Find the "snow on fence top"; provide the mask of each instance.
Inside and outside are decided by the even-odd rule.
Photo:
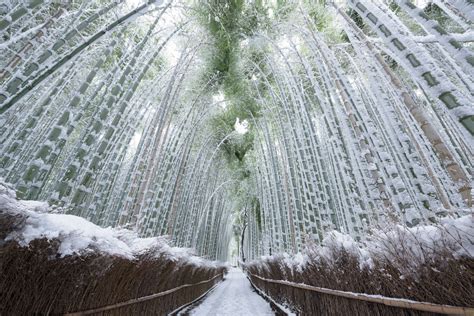
[[[170,247],[168,239],[164,236],[145,238],[141,238],[133,231],[126,229],[109,227],[105,228],[96,225],[83,218],[73,215],[48,213],[51,209],[47,202],[23,200],[18,200],[14,190],[0,178],[0,219],[10,217],[20,218],[21,224],[6,236],[5,240],[15,240],[22,246],[26,246],[33,240],[43,238],[60,240],[60,245],[57,251],[63,256],[76,254],[81,255],[98,251],[109,255],[118,256],[133,260],[139,255],[149,253],[159,256],[165,255],[172,260],[183,260],[198,266],[202,265],[218,267],[220,263],[208,261],[193,255],[193,250],[189,248]]]
[[[409,227],[397,225],[383,229],[375,230],[362,241],[356,242],[352,236],[336,231],[329,232],[323,240],[321,245],[309,245],[304,252],[291,255],[285,253],[272,256],[262,256],[261,260],[255,260],[249,264],[265,265],[266,261],[282,259],[283,263],[289,267],[299,270],[303,269],[311,258],[320,261],[332,262],[337,259],[338,252],[342,250],[355,256],[358,260],[361,268],[365,267],[372,268],[374,259],[396,263],[399,256],[408,256],[411,260],[411,267],[398,267],[406,273],[410,273],[411,268],[423,264],[432,259],[443,250],[449,251],[455,259],[463,257],[474,258],[474,217],[472,213],[458,218],[442,218],[438,224]]]

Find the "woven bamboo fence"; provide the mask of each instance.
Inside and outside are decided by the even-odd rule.
[[[341,315],[345,314],[358,315],[467,315],[471,316],[474,315],[474,308],[444,305],[394,298],[335,290],[282,280],[267,279],[254,274],[248,273],[248,277],[253,285],[275,301],[281,303],[295,307],[303,315]]]
[[[63,314],[80,315],[165,315],[194,300],[210,289],[222,279],[225,272],[224,267],[199,266],[180,260],[172,260],[166,256],[144,255],[134,260],[96,253],[83,256],[76,255],[63,257],[57,256],[57,244],[53,241],[41,239],[32,241],[28,247],[20,247],[16,242],[10,241],[0,245],[0,315],[59,315]]]

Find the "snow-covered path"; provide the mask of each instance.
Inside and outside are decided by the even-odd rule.
[[[253,290],[249,282],[243,272],[239,269],[233,268],[229,272],[223,282],[217,286],[203,302],[194,309],[190,311],[190,315],[229,315],[236,316],[240,315],[245,316],[253,315],[257,316],[266,315],[275,315],[268,303]]]

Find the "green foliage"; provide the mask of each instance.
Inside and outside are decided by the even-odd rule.
[[[163,70],[165,63],[165,61],[163,57],[162,56],[158,56],[158,57],[154,59],[150,67],[146,73],[143,79],[144,80],[152,80],[157,77],[162,70]]]
[[[297,6],[297,2],[296,1],[286,0],[276,0],[276,5],[274,9],[274,13],[275,19],[282,21],[282,20],[286,20],[289,16],[294,11]]]
[[[198,9],[198,18],[211,37],[212,47],[206,57],[206,68],[203,74],[204,80],[213,77],[211,94],[224,94],[226,107],[217,109],[210,120],[210,126],[216,145],[221,142],[220,153],[225,159],[227,167],[237,182],[229,191],[236,202],[234,207],[237,213],[249,207],[248,216],[254,216],[260,230],[261,222],[260,204],[252,189],[253,185],[253,178],[251,166],[255,139],[255,131],[254,120],[258,120],[261,115],[261,106],[258,102],[257,90],[264,98],[268,88],[268,83],[272,83],[272,76],[266,69],[266,57],[268,46],[263,45],[258,40],[254,40],[254,36],[259,33],[271,34],[271,24],[297,14],[298,3],[294,1],[278,0],[276,5],[271,6],[260,0],[256,0],[251,3],[241,0],[222,1],[214,0],[208,0],[202,2]],[[314,23],[316,31],[322,33],[328,41],[334,43],[344,41],[342,30],[337,27],[333,16],[327,9],[324,1],[312,1],[308,0],[302,3]],[[249,131],[242,135],[232,134],[237,119],[249,122]]]
[[[242,166],[244,162],[245,155],[249,150],[253,148],[253,141],[254,137],[252,132],[250,131],[244,135],[240,135],[226,139],[222,145],[221,144],[222,151],[226,159],[230,166],[235,167],[235,165]],[[234,130],[234,125],[237,118],[248,117],[248,113],[243,112],[245,109],[234,104],[235,105],[230,105],[219,113],[213,116],[211,120],[211,126],[214,131],[214,135],[216,136],[216,141],[220,141]]]
[[[243,52],[240,43],[243,40],[252,36],[260,29],[264,28],[269,23],[268,8],[262,1],[258,0],[251,4],[247,4],[242,0],[223,1],[209,0],[198,11],[201,22],[209,32],[213,40],[214,48],[207,61],[208,66],[206,77],[210,74],[215,78],[214,87],[221,90],[225,96],[227,107],[216,114],[211,120],[211,125],[214,130],[216,141],[220,141],[234,130],[234,125],[237,119],[250,121],[254,117],[259,117],[260,109],[249,89],[249,83],[253,74],[239,56],[245,55],[250,59],[246,61],[258,63],[263,59],[263,55],[254,49],[247,54]],[[253,148],[253,134],[251,128],[249,132],[240,136],[227,139],[222,146],[222,151],[231,169],[240,168],[245,169],[245,154]],[[239,174],[244,177],[249,172],[243,171]]]
[[[324,1],[312,1],[307,5],[308,9],[308,15],[312,18],[313,22],[315,25],[317,30],[321,32],[325,30],[329,27],[333,20],[333,18],[325,8],[325,6]]]
[[[433,3],[428,3],[424,9],[423,10],[427,15],[430,18],[437,21],[439,23],[441,27],[449,32],[463,32],[462,28],[458,25],[452,20],[450,18],[442,9],[435,4]]]
[[[211,55],[207,63],[209,67],[207,77],[216,75],[216,85],[220,84],[226,77],[231,67],[236,62],[236,51],[238,50],[239,28],[239,22],[243,6],[243,0],[220,1],[218,0],[209,0],[204,4],[200,5],[197,9],[199,21],[204,25],[213,39],[214,48]]]
[[[232,90],[237,74],[235,70],[240,50],[239,44],[242,40],[255,34],[256,30],[264,28],[270,24],[270,20],[267,15],[268,9],[261,0],[257,0],[252,4],[245,4],[245,1],[241,0],[222,1],[216,0],[209,0],[197,7],[198,18],[203,26],[207,29],[213,40],[214,49],[208,58],[208,69],[205,77],[214,76],[216,86],[224,84],[227,90]]]
[[[421,26],[402,9],[395,1],[391,1],[388,5],[389,9],[416,35],[424,35],[425,33]]]
[[[270,14],[271,8],[261,0],[250,2],[242,0],[221,1],[215,0],[208,0],[202,2],[198,10],[198,18],[211,37],[212,48],[206,57],[206,68],[203,74],[203,80],[213,77],[211,93],[223,94],[225,99],[225,107],[217,109],[211,118],[209,126],[212,130],[215,145],[223,141],[219,148],[221,156],[225,159],[227,168],[237,182],[228,191],[235,201],[234,208],[236,214],[234,226],[235,234],[240,237],[240,230],[245,223],[247,216],[254,214],[253,210],[258,209],[257,221],[260,228],[260,211],[258,200],[253,189],[254,184],[250,166],[255,138],[253,120],[259,118],[261,114],[260,106],[256,100],[255,89],[251,89],[252,85],[257,85],[260,91],[264,91],[266,86],[257,79],[259,72],[255,65],[264,70],[265,58],[265,46],[253,45],[253,39],[257,33],[270,29],[271,21]],[[244,134],[238,134],[233,130],[237,119],[249,122],[248,132]]]
[[[365,27],[366,27],[362,17],[356,11],[352,9],[348,9],[346,13],[356,24],[362,31]]]

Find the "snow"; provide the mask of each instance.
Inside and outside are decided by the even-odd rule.
[[[471,106],[473,102],[470,96],[466,95],[451,82],[448,77],[436,64],[435,59],[431,57],[424,47],[417,44],[411,38],[404,35],[407,30],[400,30],[402,23],[392,14],[388,12],[383,12],[371,1],[360,1],[349,1],[348,4],[362,16],[367,17],[368,12],[377,17],[377,23],[369,23],[373,31],[377,33],[384,41],[386,46],[390,48],[390,55],[407,70],[411,77],[415,79],[433,99],[439,99],[445,93],[451,93],[459,104],[459,106],[449,109],[444,106],[433,108],[442,115],[452,115],[452,119],[455,121],[474,114],[474,108]],[[418,66],[413,66],[406,57],[411,54],[422,63]],[[431,85],[423,76],[427,73],[431,73],[437,83]],[[380,28],[382,24],[392,33],[386,36]],[[363,12],[357,7],[359,3],[368,9]],[[403,44],[403,49],[398,48],[394,39]],[[470,144],[471,139],[467,138]]]
[[[448,247],[456,258],[463,257],[474,258],[474,219],[472,214],[456,218],[445,218],[441,219],[439,224],[435,225],[422,225],[409,228],[399,225],[394,226],[389,230],[376,230],[371,238],[365,242],[367,248],[375,255],[384,255],[390,257],[387,253],[395,254],[403,251],[407,251],[420,262],[427,260],[426,255],[434,252],[438,249],[442,249]]]
[[[268,303],[254,291],[245,275],[240,269],[232,268],[227,275],[224,281],[216,287],[216,288],[201,304],[191,311],[190,315],[207,315],[205,316],[220,315],[244,316],[253,315],[257,316],[270,315],[275,315]]]
[[[412,304],[422,304],[440,306],[438,305],[424,301],[416,301],[408,299],[400,298],[387,297],[382,295],[361,293],[348,291],[343,291],[337,290],[318,287],[306,284],[307,283],[299,283],[288,281],[283,280],[279,280],[281,283],[291,285],[299,285],[304,286],[307,288],[312,288],[316,290],[328,290],[335,294],[335,295],[339,294],[343,295],[347,297],[359,298],[363,300],[369,299],[368,302],[371,299],[382,300],[386,302],[391,302],[396,303],[400,302]],[[275,303],[284,311],[289,315],[295,315],[291,310],[279,304]],[[270,299],[266,294],[258,290],[261,294]],[[263,280],[274,281],[271,279],[262,278]]]
[[[81,255],[94,252],[104,253],[109,255],[118,256],[133,260],[145,252],[160,255],[165,254],[171,261],[183,260],[198,266],[210,266],[214,267],[221,266],[221,263],[208,261],[194,255],[192,249],[175,247],[170,246],[166,236],[140,238],[135,232],[126,229],[109,227],[105,228],[96,225],[81,217],[65,214],[52,214],[52,209],[46,202],[18,200],[14,190],[0,178],[0,217],[5,214],[14,216],[19,215],[26,218],[23,226],[9,234],[5,239],[17,241],[22,246],[27,246],[32,240],[42,238],[55,239],[60,241],[58,252],[62,257],[75,254]]]
[[[358,258],[360,269],[367,267],[372,270],[374,259],[389,261],[396,265],[399,260],[398,256],[408,255],[412,259],[411,268],[427,263],[436,255],[439,249],[445,249],[451,252],[454,258],[474,258],[474,218],[471,213],[457,218],[448,217],[440,219],[438,224],[416,226],[412,228],[400,225],[395,225],[381,229],[374,229],[363,241],[357,242],[351,235],[335,231],[328,232],[320,245],[311,245],[303,252],[291,256],[285,253],[271,256],[263,256],[258,260],[251,262],[265,268],[265,261],[279,260],[292,269],[301,271],[306,265],[310,257],[317,261],[333,262],[339,258],[334,257],[341,249]],[[411,274],[413,271],[405,271],[406,267],[400,267],[404,274]]]
[[[268,300],[269,300],[278,307],[278,308],[289,316],[295,316],[296,314],[292,312],[290,308],[281,304],[280,304],[274,300],[269,296],[258,288],[256,288],[257,292]]]
[[[11,44],[17,43],[26,37],[30,37],[32,33],[36,32],[42,28],[44,26],[42,25],[38,25],[36,26],[31,28],[15,36],[10,37],[8,40],[2,43],[0,43],[0,49],[8,49],[8,46],[13,45]],[[6,17],[12,19],[10,18],[12,17],[8,16]]]
[[[248,130],[249,124],[247,120],[243,120],[241,123],[239,118],[237,118],[235,123],[234,126],[235,131],[239,134],[244,134],[248,132]]]
[[[25,227],[19,232],[12,233],[7,239],[15,239],[19,241],[21,245],[25,246],[35,239],[44,237],[48,239],[58,238],[62,241],[58,251],[64,256],[71,255],[85,249],[95,249],[113,255],[117,255],[133,259],[132,249],[125,243],[114,236],[114,230],[110,228],[101,228],[82,218],[73,215],[57,214],[41,214],[31,212],[27,218]]]
[[[322,242],[322,246],[320,249],[321,256],[329,260],[333,259],[331,254],[333,250],[344,249],[349,253],[354,255],[359,258],[360,267],[362,268],[366,266],[371,267],[373,266],[372,257],[371,259],[370,255],[367,250],[360,246],[350,235],[341,233],[337,231],[332,231],[324,238]]]

